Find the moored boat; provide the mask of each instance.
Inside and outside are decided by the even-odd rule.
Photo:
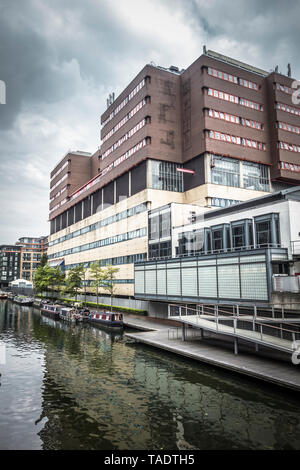
[[[97,324],[111,328],[123,328],[123,314],[121,313],[115,313],[108,311],[103,312],[91,311],[89,315],[90,322],[94,324]]]
[[[6,292],[0,291],[0,299],[7,299],[8,298],[8,294]]]
[[[43,304],[41,308],[41,313],[42,313],[47,316],[56,320],[59,320],[59,316],[61,308],[61,306],[56,304]]]
[[[16,296],[13,298],[13,302],[18,304],[21,305],[25,306],[29,306],[33,305],[33,298],[29,297],[21,296]]]
[[[59,314],[59,318],[64,321],[71,323],[75,323],[80,320],[76,310],[74,308],[62,307],[61,306]]]

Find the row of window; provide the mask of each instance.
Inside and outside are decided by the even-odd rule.
[[[137,215],[147,210],[147,203],[141,203],[141,204],[118,213],[111,216],[95,223],[71,233],[57,239],[49,242],[49,247],[84,234],[88,232],[96,230],[111,224],[125,219],[134,215]]]
[[[255,217],[252,219],[244,219],[204,228],[179,234],[178,240],[177,255],[191,255],[214,252],[224,251],[234,249],[247,249],[255,247],[259,248],[271,246],[280,246],[279,213],[273,213]]]
[[[296,172],[300,172],[300,165],[298,164],[297,164],[286,162],[281,161],[280,163],[280,167],[281,169]]]
[[[288,124],[284,122],[279,121],[278,124],[278,128],[291,132],[298,134],[300,134],[300,128],[293,125]]]
[[[104,127],[111,119],[116,116],[119,112],[135,95],[144,87],[146,82],[144,78],[130,93],[111,113],[108,118],[104,121],[102,126]]]
[[[103,153],[101,158],[104,159],[107,157],[114,151],[118,148],[126,141],[130,138],[137,132],[141,129],[146,125],[146,119],[143,119],[135,126],[131,129],[125,134],[107,150]]]
[[[100,181],[101,177],[100,175],[94,178],[84,186],[77,191],[70,197],[70,201],[74,200],[76,198],[80,195],[85,192],[89,189],[95,185]]]
[[[145,237],[147,234],[147,228],[142,228],[136,230],[120,234],[90,243],[67,249],[60,252],[55,253],[48,256],[48,259],[53,259],[62,257],[68,255],[78,253],[83,251],[90,250],[126,241],[137,238]]]
[[[219,90],[211,89],[213,88],[208,88],[208,95],[220,99],[231,102],[235,104],[240,104],[240,105],[254,109],[254,110],[263,111],[263,105],[260,104],[247,99],[238,97],[239,96],[233,95]]]
[[[89,268],[92,264],[100,261],[101,262],[101,266],[114,265],[132,264],[138,262],[143,261],[147,259],[147,253],[136,253],[138,254],[134,254],[125,256],[121,256],[113,258],[108,258],[100,260],[96,260],[84,263],[78,263],[67,265],[65,266],[65,270],[69,270],[75,267],[80,266],[84,266],[84,268]]]
[[[260,122],[254,121],[249,119],[245,119],[238,116],[218,111],[211,109],[209,109],[208,114],[209,112],[209,116],[218,119],[224,120],[228,122],[245,126],[250,127],[254,129],[262,130],[264,129],[264,125]]]
[[[103,137],[102,141],[103,143],[107,140],[116,132],[129,120],[145,105],[147,104],[146,99],[144,99],[138,103],[124,118],[120,121]]]
[[[112,280],[113,285],[114,284],[134,284],[134,279],[116,279]],[[85,280],[82,282],[83,286],[84,286],[88,287],[93,286],[93,280]],[[103,281],[103,285],[105,282],[106,281]]]
[[[222,198],[218,198],[215,197],[211,198],[211,204],[212,206],[221,207],[227,207],[243,202],[239,200],[234,200]]]
[[[281,149],[290,151],[299,153],[300,151],[300,146],[284,142],[279,142],[279,148]]]
[[[51,187],[50,188],[51,192],[52,191],[68,177],[68,173],[67,173],[59,180]]]
[[[64,187],[59,191],[50,199],[50,203],[51,203],[65,191],[67,190],[67,186]]]
[[[260,150],[266,150],[266,146],[264,143],[239,137],[226,134],[211,130],[209,132],[209,137],[216,140],[221,140],[228,143],[232,143],[238,145],[249,147],[253,149]]]
[[[68,166],[69,162],[68,160],[64,163],[65,164],[61,166],[51,178],[52,181],[59,173],[60,173]]]
[[[240,78],[237,77],[225,72],[220,71],[210,67],[208,67],[208,74],[217,78],[228,81],[232,83],[239,84],[245,87],[258,91],[258,85],[254,82]]]
[[[276,108],[283,111],[288,112],[295,115],[300,116],[300,109],[294,107],[289,105],[287,105],[283,103],[277,102],[276,104]]]
[[[143,139],[143,140],[127,151],[117,159],[101,171],[101,176],[103,176],[109,172],[114,168],[130,157],[132,155],[145,146],[146,146],[146,139]]]
[[[278,83],[276,83],[276,89],[283,92],[287,94],[292,94],[293,92],[292,88],[285,85],[282,85]]]
[[[268,167],[265,165],[252,162],[242,161],[232,158],[215,155],[210,155],[211,161],[211,183],[228,186],[237,187],[242,187],[244,188],[268,192],[270,190],[269,175]],[[241,174],[243,179],[241,183]]]

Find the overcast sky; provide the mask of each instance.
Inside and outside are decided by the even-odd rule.
[[[275,0],[136,0],[0,0],[0,79],[6,83],[6,104],[0,104],[0,221],[1,227],[0,244],[16,242],[19,237],[47,235],[49,231],[48,215],[49,195],[49,173],[69,149],[94,152],[100,144],[100,116],[106,108],[106,99],[113,90],[118,95],[137,74],[144,65],[153,61],[158,65],[186,68],[201,55],[203,46],[269,71],[279,65],[279,71],[286,74],[287,64],[291,62],[293,78],[300,79],[299,51],[299,39],[300,0],[279,1]]]

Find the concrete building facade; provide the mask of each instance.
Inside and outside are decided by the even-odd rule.
[[[116,278],[119,296],[134,297],[134,262],[147,260],[149,247],[148,238],[148,210],[152,211],[172,202],[200,206],[209,211],[217,207],[226,207],[271,193],[275,189],[285,188],[300,183],[300,106],[292,103],[292,79],[277,73],[270,73],[210,51],[205,52],[184,71],[172,66],[168,69],[150,64],[146,65],[117,98],[109,102],[107,110],[101,116],[101,147],[92,155],[85,152],[68,152],[51,172],[49,260],[54,265],[63,264],[65,269],[83,263],[88,267],[91,262],[101,260],[103,264],[111,263],[120,267]],[[193,211],[189,209],[182,216],[181,224],[185,224]],[[166,242],[162,249],[165,256],[170,256],[172,249]]]

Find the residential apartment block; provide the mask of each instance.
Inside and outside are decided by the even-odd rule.
[[[161,227],[158,248],[154,246],[155,238],[148,244],[148,230],[157,230],[149,225],[148,212],[172,203],[193,205],[209,211],[217,207],[226,207],[271,193],[300,183],[300,106],[292,103],[292,78],[274,72],[270,73],[211,51],[205,52],[184,71],[172,66],[168,69],[148,63],[117,98],[108,102],[108,107],[101,117],[101,147],[92,155],[86,152],[68,152],[51,172],[49,260],[54,265],[62,264],[66,270],[78,264],[88,265],[94,261],[101,260],[103,264],[111,263],[119,267],[117,278],[119,296],[134,297],[134,263],[148,259],[150,248],[159,257],[172,256],[172,247],[168,236],[164,241],[164,213],[160,213]],[[195,211],[187,206],[181,213],[181,224],[186,224]]]
[[[0,248],[0,288],[7,288],[9,283],[20,276],[21,254],[21,248],[14,245],[1,245]]]
[[[43,253],[47,253],[48,245],[48,237],[43,236],[38,238],[23,237],[19,239],[15,246],[21,247],[20,256],[20,278],[29,281],[33,281],[35,271],[40,264],[41,257]]]

